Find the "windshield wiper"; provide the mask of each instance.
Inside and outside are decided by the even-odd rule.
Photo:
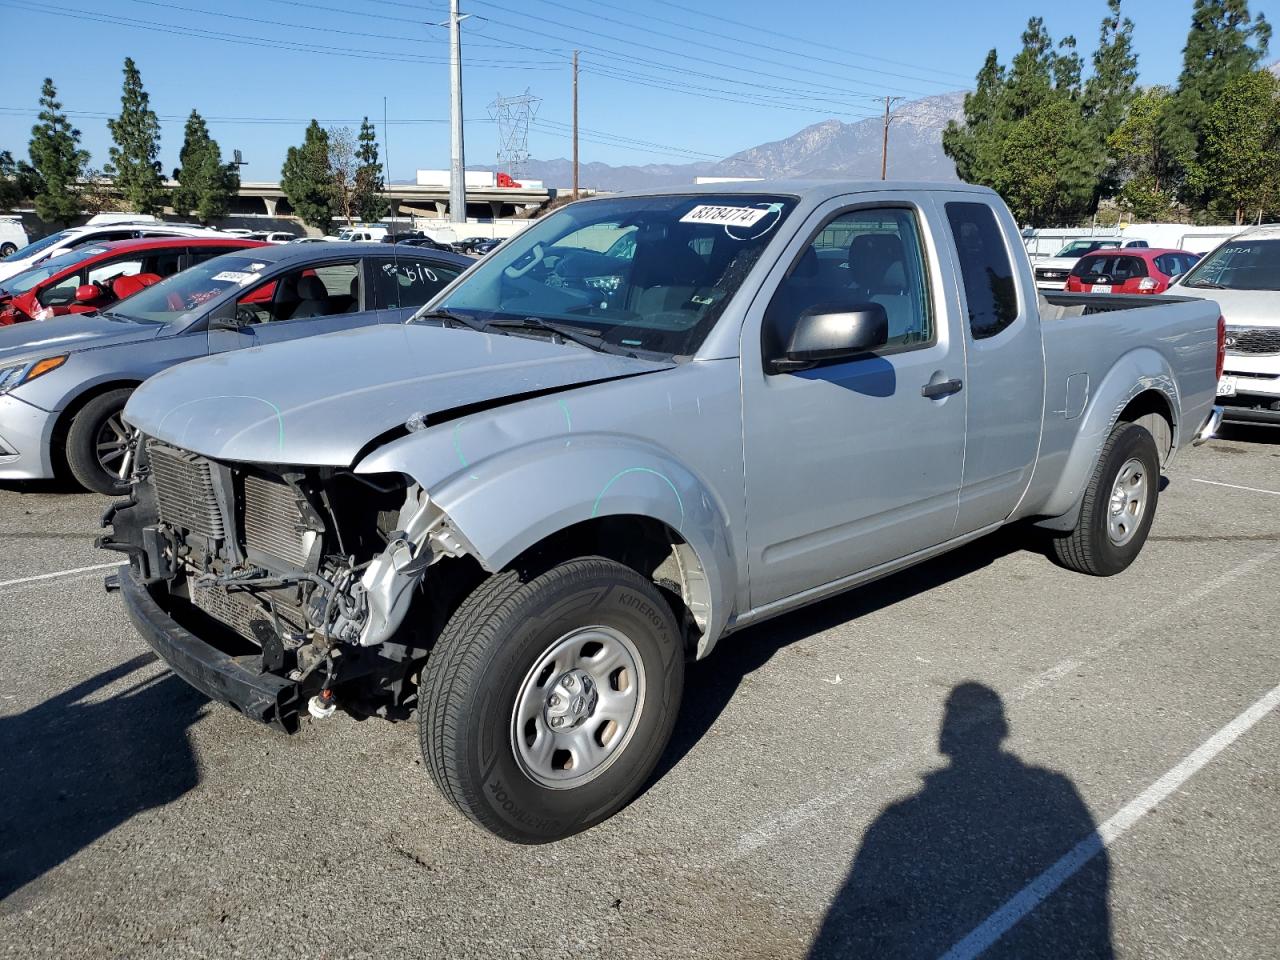
[[[537,316],[528,316],[521,318],[507,318],[492,320],[485,323],[483,329],[497,328],[538,330],[545,331],[593,350],[607,350],[608,346],[599,334],[582,330],[570,325],[556,323]]]
[[[485,324],[472,318],[456,312],[441,308],[427,313],[415,316],[410,321],[415,322],[426,320],[441,320],[456,326],[460,325],[476,331],[483,331]]]
[[[1197,288],[1220,289],[1226,289],[1224,285],[1222,284],[1210,281],[1200,281],[1186,284],[1184,285]]]

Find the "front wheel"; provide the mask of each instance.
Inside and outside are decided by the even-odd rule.
[[[110,391],[89,401],[74,417],[67,435],[66,454],[68,466],[77,481],[90,491],[115,496],[128,488],[128,479],[125,474],[128,463],[128,432],[122,416],[127,401],[132,392],[128,387]]]
[[[8,257],[17,251],[16,245],[11,242],[6,242],[0,245],[0,257]]]
[[[550,842],[570,835],[612,816],[642,788],[671,736],[683,688],[684,660],[680,629],[667,601],[650,581],[612,560],[590,557],[567,562],[525,581],[513,570],[494,575],[471,594],[447,623],[422,672],[419,711],[421,745],[431,776],[446,798],[473,821],[505,839],[522,843]]]
[[[1112,576],[1128,568],[1137,557],[1146,541],[1157,507],[1160,476],[1159,456],[1154,439],[1149,431],[1133,423],[1120,423],[1115,427],[1105,443],[1098,463],[1084,495],[1081,511],[1075,529],[1053,541],[1055,557],[1064,567],[1095,576]]]

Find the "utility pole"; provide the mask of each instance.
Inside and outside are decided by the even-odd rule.
[[[578,100],[579,78],[579,51],[574,49],[573,56],[572,108],[572,165],[573,191],[572,196],[575,201],[579,198],[579,150],[578,127]]]
[[[391,213],[391,220],[393,232],[397,232],[395,226],[398,214],[398,204],[391,196],[391,179],[388,124],[387,117],[387,99],[384,95],[384,127],[383,152],[385,160],[384,171],[384,190],[392,202]]]
[[[459,0],[450,0],[450,76],[451,98],[451,166],[449,207],[452,221],[456,223],[466,223],[465,157],[463,129],[463,104],[460,33],[460,23],[465,17],[459,12]]]
[[[887,179],[887,163],[888,137],[890,121],[890,112],[892,104],[903,99],[902,97],[894,97],[886,96],[884,99],[885,106],[884,110],[883,129],[882,152],[882,164],[881,177],[882,181]]]

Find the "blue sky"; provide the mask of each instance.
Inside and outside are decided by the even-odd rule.
[[[967,87],[990,46],[1008,63],[1028,16],[1042,14],[1055,40],[1073,32],[1086,56],[1092,51],[1106,0],[1044,2],[929,0],[799,0],[785,4],[771,0],[463,0],[465,86],[468,163],[493,163],[498,139],[486,107],[495,96],[531,92],[543,99],[529,141],[532,155],[543,159],[569,155],[570,50],[582,49],[580,112],[583,162],[660,163],[719,158],[833,116],[849,120],[875,112],[874,97],[889,94],[912,98]],[[276,179],[287,146],[299,142],[307,119],[357,124],[364,114],[381,124],[384,95],[388,104],[391,171],[394,179],[412,178],[414,169],[448,166],[447,30],[431,25],[445,19],[447,0],[0,0],[0,34],[9,39],[0,94],[0,146],[24,157],[42,77],[52,76],[98,167],[105,161],[109,142],[104,116],[118,111],[123,56],[135,58],[162,124],[162,163],[175,166],[183,121],[193,106],[206,116],[225,153],[238,146],[247,161],[245,179]],[[1142,83],[1172,83],[1177,75],[1193,0],[1124,0],[1124,10],[1135,22]],[[1250,8],[1280,22],[1280,0],[1253,0]]]

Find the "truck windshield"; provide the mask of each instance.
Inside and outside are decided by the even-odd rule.
[[[1074,241],[1063,248],[1054,256],[1059,257],[1077,257],[1105,247],[1111,247],[1119,245],[1114,242],[1090,241]]]
[[[248,257],[225,255],[209,260],[167,278],[138,292],[111,309],[110,314],[142,323],[160,324],[182,319],[185,315],[210,302],[228,290],[247,286],[255,282],[268,264]]]
[[[464,282],[443,298],[425,306],[419,316],[442,313],[464,317],[477,326],[535,326],[537,321],[549,321],[597,340],[605,348],[646,351],[672,356],[690,356],[698,348],[796,202],[792,197],[751,194],[703,194],[613,198],[576,203],[550,216],[506,242],[475,268]]]
[[[1181,285],[1185,287],[1248,290],[1280,290],[1280,239],[1239,239],[1225,243],[1206,256],[1187,273]]]

